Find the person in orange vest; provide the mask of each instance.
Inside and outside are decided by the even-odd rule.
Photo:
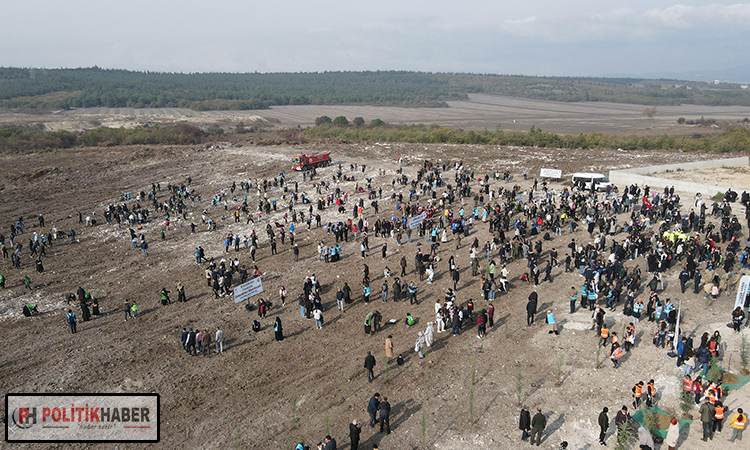
[[[648,408],[652,407],[655,399],[656,390],[654,384],[655,382],[652,378],[648,383],[646,389],[646,404]]]
[[[616,332],[612,331],[614,332],[611,332],[611,339],[612,345],[610,353],[612,353],[614,350],[615,344],[621,345],[620,342],[619,338]]]
[[[713,427],[713,432],[721,432],[723,427],[723,421],[726,408],[723,405],[721,401],[717,401],[715,405],[715,413]]]
[[[704,393],[704,397],[709,399],[709,402],[713,405],[715,405],[717,400],[717,395],[713,385],[708,385],[710,386],[706,389]]]
[[[635,329],[634,325],[631,321],[626,329],[626,335],[624,345],[625,351],[629,352],[634,345],[635,341]]]
[[[609,329],[608,329],[606,324],[602,324],[598,346],[599,345],[603,347],[605,346],[609,337]]]
[[[634,400],[633,404],[635,409],[638,409],[640,405],[642,397],[642,392],[644,383],[641,381],[635,385],[632,389]]]
[[[719,399],[720,400],[723,396],[723,389],[721,385],[722,383],[722,381],[720,380],[714,384],[717,395],[717,399]]]
[[[733,427],[733,433],[731,439],[728,440],[733,443],[736,439],[742,440],[742,433],[745,427],[747,422],[747,418],[744,413],[742,408],[738,408],[737,413],[731,420],[730,423]]]
[[[614,368],[618,368],[620,364],[620,360],[623,355],[623,351],[619,344],[616,344],[613,351],[611,355],[611,359],[614,365]]]
[[[683,392],[685,393],[692,394],[692,388],[693,382],[690,375],[686,375],[683,379]]]

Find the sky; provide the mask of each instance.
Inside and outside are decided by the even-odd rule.
[[[623,3],[609,0],[461,0],[385,0],[362,2],[295,0],[258,1],[252,0],[130,0],[126,1],[78,0],[0,0],[0,66],[57,68],[94,66],[137,70],[183,72],[301,72],[355,70],[403,70],[565,76],[639,75],[672,73],[683,74],[744,66],[750,71],[750,3],[723,3],[702,1],[632,0]]]

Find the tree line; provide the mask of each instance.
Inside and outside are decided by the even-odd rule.
[[[445,107],[448,101],[465,100],[470,93],[489,93],[526,98],[571,102],[600,101],[650,105],[674,105],[681,104],[750,106],[750,91],[735,84],[714,84],[695,82],[617,78],[532,77],[507,75],[386,71],[289,73],[179,73],[145,72],[97,68],[58,69],[0,68],[0,108],[21,109],[64,109],[94,107],[177,107],[198,110],[235,110],[264,109],[274,105],[360,104],[432,107]]]
[[[0,127],[0,152],[24,153],[85,146],[145,145],[177,145],[200,144],[211,137],[211,130],[204,131],[199,127],[189,124],[182,123],[171,125],[157,125],[140,127],[131,129],[102,127],[78,133],[63,130],[57,131],[48,131],[24,128],[12,126]],[[213,134],[221,134],[217,129]]]
[[[326,121],[304,131],[307,136],[313,138],[329,138],[347,141],[472,144],[549,148],[580,149],[668,150],[679,150],[691,152],[714,152],[718,153],[739,152],[750,152],[750,129],[738,128],[730,128],[719,134],[711,135],[676,136],[623,136],[598,133],[562,134],[546,131],[533,127],[528,132],[514,131],[505,131],[499,128],[494,131],[484,130],[480,131],[455,129],[431,125],[389,125],[378,119],[374,119],[369,126],[342,125],[343,121],[338,119],[339,125]]]
[[[317,139],[333,139],[353,142],[362,141],[424,143],[477,144],[485,145],[574,149],[674,150],[723,153],[734,152],[750,153],[750,129],[730,128],[719,134],[675,137],[665,136],[622,136],[593,133],[572,135],[554,133],[532,127],[529,132],[496,130],[473,131],[447,128],[434,125],[390,125],[379,119],[374,119],[367,125],[362,118],[355,118],[351,122],[343,116],[332,119],[324,116],[319,119],[320,125],[303,130],[286,130],[279,135],[287,135],[296,142]],[[186,123],[165,125],[150,125],[131,129],[102,127],[82,132],[49,131],[11,126],[0,128],[0,152],[24,153],[85,146],[148,145],[188,145],[209,142],[226,133],[220,126],[213,125],[205,129]],[[268,131],[262,128],[245,129],[242,125],[226,132],[232,134],[258,136]]]

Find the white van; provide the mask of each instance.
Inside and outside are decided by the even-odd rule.
[[[572,177],[572,186],[580,186],[582,182],[584,189],[591,190],[594,184],[597,191],[606,191],[608,187],[613,185],[605,175],[598,173],[575,173]]]

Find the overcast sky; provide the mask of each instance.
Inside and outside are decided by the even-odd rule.
[[[520,1],[476,0],[385,0],[360,2],[299,0],[254,1],[240,0],[131,0],[118,2],[102,0],[0,0],[3,21],[0,30],[0,65],[49,68],[94,66],[140,70],[192,72],[216,71],[251,72],[350,70],[405,70],[585,76],[626,73],[681,72],[728,68],[750,64],[750,3],[715,3],[706,1],[632,0],[625,2],[602,0],[532,0]]]

